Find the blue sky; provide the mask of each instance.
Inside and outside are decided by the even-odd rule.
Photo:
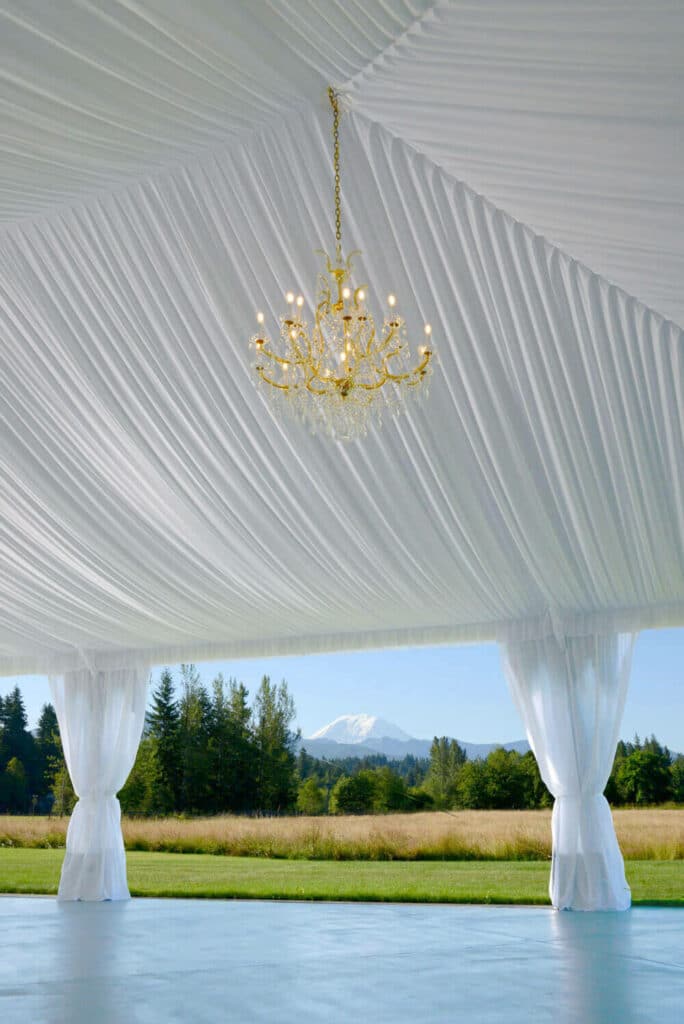
[[[503,677],[497,646],[493,645],[400,649],[344,654],[206,663],[198,667],[207,683],[220,671],[244,682],[253,695],[263,674],[277,681],[286,679],[297,706],[298,722],[305,737],[341,714],[365,712],[387,718],[410,734],[424,739],[441,733],[472,742],[501,742],[522,738],[525,732],[514,708]],[[684,752],[684,629],[643,632],[637,640],[630,689],[621,733],[624,738],[653,733],[673,750]],[[43,703],[50,699],[45,677],[0,678],[0,694],[4,694],[18,682],[25,697],[31,725],[35,723]]]

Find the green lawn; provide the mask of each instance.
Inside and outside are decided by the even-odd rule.
[[[134,895],[144,896],[429,902],[516,903],[548,903],[548,862],[379,862],[289,861],[204,855],[131,852],[127,856],[130,889]],[[7,893],[56,893],[63,850],[23,849],[0,849],[0,891]],[[627,863],[627,873],[635,903],[667,903],[684,905],[684,861],[632,861]]]

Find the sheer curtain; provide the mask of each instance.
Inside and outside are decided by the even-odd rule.
[[[120,824],[120,806],[116,794],[124,784],[134,762],[144,723],[147,689],[148,666],[141,663],[127,668],[108,671],[86,668],[48,678],[58,719],[67,767],[79,799],[72,814],[68,828],[66,854],[62,870],[58,898],[64,900],[119,900],[129,898],[123,841]]]
[[[504,667],[515,703],[522,717],[544,781],[555,799],[552,820],[553,847],[550,892],[552,904],[559,909],[590,910],[626,910],[630,905],[630,893],[608,803],[603,795],[612,765],[627,692],[634,639],[633,633],[568,637],[560,642],[554,636],[503,646]]]

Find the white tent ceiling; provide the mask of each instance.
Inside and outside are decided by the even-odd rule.
[[[684,623],[684,343],[683,324],[684,203],[680,58],[684,32],[681,4],[568,4],[526,3],[283,2],[58,0],[51,4],[0,0],[0,670],[7,673],[76,665],[82,656],[122,664],[136,650],[154,661],[410,643],[489,639],[556,629],[586,630]],[[346,247],[364,249],[362,272],[377,302],[395,289],[410,326],[432,321],[438,358],[428,402],[359,443],[338,446],[275,419],[251,381],[246,346],[258,307],[276,318],[286,289],[297,284],[311,303],[320,246],[329,247],[332,231],[328,82],[349,91],[352,112],[342,123]]]

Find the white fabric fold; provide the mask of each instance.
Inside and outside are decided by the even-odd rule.
[[[42,215],[121,188],[158,172],[192,163],[201,154],[226,145],[243,147],[257,130],[284,117],[301,105],[327,107],[327,85],[340,86],[366,67],[431,7],[435,0],[269,0],[246,4],[245,0],[121,0],[58,0],[54,1],[0,0],[0,222],[32,221]]]
[[[549,891],[552,905],[559,909],[588,910],[626,910],[630,905],[630,893],[609,807],[603,794],[612,765],[629,682],[634,635],[566,637],[561,645],[554,636],[542,640],[508,644],[502,648],[505,673],[543,779],[555,799],[552,820],[552,864]]]
[[[482,5],[446,0],[433,8],[353,80],[350,93],[357,110],[381,124],[530,228],[672,320],[684,327],[684,125],[682,47],[684,40],[684,5],[664,0],[615,5],[550,4],[545,0],[490,0]]]
[[[148,668],[143,662],[110,672],[90,667],[50,677],[50,687],[58,719],[65,758],[74,788],[79,798],[69,822],[66,851],[58,893],[59,900],[121,900],[129,898],[124,847],[120,824],[120,806],[116,794],[122,788],[133,765],[144,723],[147,690]]]
[[[345,232],[367,250],[356,263],[375,310],[395,291],[416,347],[425,321],[431,321],[437,356],[428,399],[359,443],[342,447],[311,436],[297,424],[279,422],[251,380],[247,343],[260,307],[274,326],[288,287],[300,286],[310,309],[319,261],[313,250],[332,238],[329,117],[306,112],[252,139],[248,151],[232,150],[31,227],[13,227],[0,243],[0,672],[71,670],[76,648],[118,666],[135,651],[155,662],[346,649],[369,646],[496,640],[543,631],[548,608],[569,632],[641,628],[684,624],[684,334],[547,244],[381,128],[352,113],[344,122]]]

